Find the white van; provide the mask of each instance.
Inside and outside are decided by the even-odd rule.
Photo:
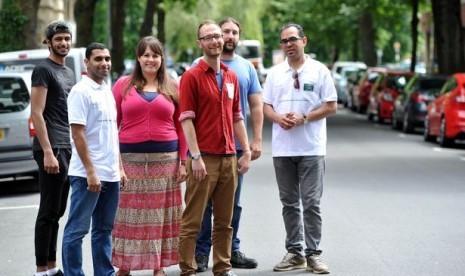
[[[26,66],[24,69],[18,68],[14,70],[9,69],[0,72],[0,178],[6,177],[27,176],[36,176],[38,171],[37,164],[33,158],[32,147],[32,142],[34,134],[34,130],[30,116],[30,96],[32,68]]]
[[[33,67],[41,62],[46,58],[49,57],[50,53],[48,49],[36,49],[32,50],[27,50],[8,52],[0,53],[0,71],[16,70],[17,66],[24,68],[25,66],[29,66]],[[86,48],[81,47],[79,48],[71,48],[65,60],[65,65],[72,69],[75,74],[76,82],[80,80],[82,76],[87,74],[87,70],[84,62],[85,56],[85,52]]]
[[[262,47],[260,41],[256,40],[240,40],[237,47],[235,51],[237,54],[250,61],[254,66],[257,71],[258,76],[261,83],[265,82],[266,74],[266,70],[263,64],[263,52]]]

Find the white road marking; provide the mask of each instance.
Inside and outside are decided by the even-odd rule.
[[[39,205],[24,205],[22,206],[3,207],[0,207],[0,211],[3,210],[10,210],[25,209],[34,208],[38,209],[39,207]]]

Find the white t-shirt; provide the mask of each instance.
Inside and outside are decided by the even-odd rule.
[[[281,63],[272,68],[268,74],[264,85],[263,98],[264,103],[272,105],[275,111],[280,114],[290,112],[307,113],[320,107],[324,102],[337,101],[337,93],[329,69],[323,64],[306,56],[306,61],[302,67],[298,70],[300,89],[294,89],[293,69],[289,65],[287,59]],[[326,155],[326,119],[322,119],[302,126],[295,127],[289,130],[282,129],[278,124],[274,123],[272,130],[272,157],[285,156],[317,156]]]
[[[97,174],[101,181],[115,182],[120,181],[118,132],[116,120],[117,116],[116,105],[111,89],[105,82],[101,85],[89,78],[84,76],[72,89],[68,97],[68,116],[70,124],[77,124],[86,126],[85,130],[85,134],[90,155]],[[68,175],[73,176],[88,177],[85,168],[77,152],[75,144],[71,136],[72,154],[69,168]]]

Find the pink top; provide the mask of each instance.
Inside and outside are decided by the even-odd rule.
[[[187,154],[187,145],[179,118],[179,107],[162,95],[161,94],[150,102],[146,101],[133,87],[129,90],[124,99],[122,94],[129,77],[121,77],[115,84],[113,88],[113,94],[115,98],[117,109],[117,123],[120,128],[119,133],[119,142],[129,144],[150,141],[162,142],[178,140],[181,160],[186,160]]]

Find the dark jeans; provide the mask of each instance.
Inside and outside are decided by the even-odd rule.
[[[212,219],[212,204],[210,199],[204,213],[201,230],[197,236],[196,249],[195,255],[209,256],[210,254],[212,243],[211,239]],[[240,250],[240,239],[237,237],[242,210],[242,208],[240,205],[240,199],[241,189],[243,181],[243,174],[238,174],[238,180],[237,187],[235,193],[233,215],[231,223],[231,226],[233,229],[231,252],[235,252]],[[242,155],[242,151],[238,151],[237,156],[238,160]]]
[[[35,253],[37,266],[47,266],[48,262],[56,261],[57,241],[59,225],[58,221],[65,213],[70,186],[67,177],[69,162],[71,155],[71,149],[53,149],[55,155],[59,163],[60,170],[60,174],[48,174],[44,169],[44,151],[35,151],[34,156],[39,168],[39,179],[40,203],[35,226]]]

